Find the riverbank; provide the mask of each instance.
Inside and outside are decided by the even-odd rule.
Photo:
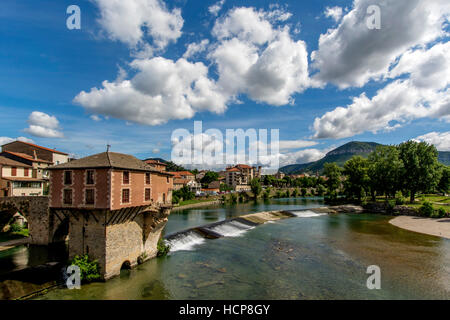
[[[26,244],[29,242],[29,238],[19,238],[21,239],[17,239],[6,241],[0,242],[0,252],[3,251],[13,248],[17,246]]]
[[[204,201],[196,203],[186,204],[187,205],[182,205],[175,207],[172,208],[172,211],[176,211],[180,210],[189,209],[207,206],[216,204],[220,204],[223,202],[220,200],[213,200],[211,201]]]
[[[399,216],[389,221],[391,224],[400,228],[415,232],[431,235],[442,237],[450,240],[450,218],[434,219],[430,218],[426,218],[414,216]]]

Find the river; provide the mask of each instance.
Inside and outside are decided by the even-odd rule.
[[[131,270],[124,270],[119,277],[114,278],[105,283],[94,283],[82,286],[81,290],[55,289],[36,299],[450,299],[450,241],[404,230],[388,224],[390,217],[380,215],[358,214],[316,215],[303,213],[296,217],[266,224],[253,228],[224,224],[219,231],[227,236],[215,240],[189,239],[189,235],[177,239],[172,245],[175,250],[166,257],[153,259]],[[323,205],[321,199],[295,199],[291,198],[224,206],[220,205],[177,211],[171,213],[166,229],[166,235],[190,228],[249,213],[281,209],[295,211]],[[369,276],[366,272],[369,265],[378,265],[381,271],[381,290],[369,290],[365,284]]]

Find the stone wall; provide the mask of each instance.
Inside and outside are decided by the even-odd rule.
[[[105,258],[105,245],[106,237],[105,224],[108,211],[106,210],[72,210],[70,212],[69,235],[69,259],[86,254],[98,261],[101,271],[104,272],[106,263]]]
[[[52,242],[52,234],[59,224],[57,221],[51,229],[50,226],[50,216],[48,208],[49,198],[45,196],[40,197],[36,196],[25,197],[0,197],[0,215],[12,215],[17,211],[21,213],[28,221],[30,236],[30,244],[47,245]],[[3,221],[10,219],[1,219]]]

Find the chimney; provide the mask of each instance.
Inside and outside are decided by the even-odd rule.
[[[34,158],[36,161],[37,157],[37,154],[35,149],[33,149]]]

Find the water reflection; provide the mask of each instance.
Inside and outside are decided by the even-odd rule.
[[[205,241],[190,251],[178,251],[164,258],[153,259],[130,271],[125,269],[121,275],[105,283],[95,283],[83,286],[81,290],[54,290],[39,299],[450,299],[450,241],[400,229],[389,224],[389,217],[378,215],[352,214],[338,214],[326,216],[293,218],[266,224],[244,232],[238,236]],[[268,202],[252,202],[236,205],[217,206],[174,212],[170,215],[166,233],[172,233],[219,220],[254,212],[279,209],[296,210],[320,206],[322,200],[292,199],[275,199]],[[366,286],[366,268],[371,264],[380,265],[382,274],[382,290],[368,290]]]

